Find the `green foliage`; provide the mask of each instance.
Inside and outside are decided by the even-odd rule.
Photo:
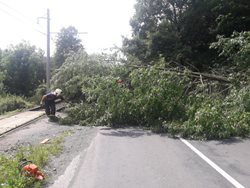
[[[27,186],[30,186],[32,182],[32,180],[21,175],[21,174],[18,167],[19,167],[19,163],[17,159],[15,158],[8,158],[4,156],[1,155],[0,158],[0,164],[1,162],[0,171],[0,185],[4,187],[8,187],[12,188],[16,187],[19,188],[23,188]]]
[[[42,97],[45,93],[46,95],[46,85],[44,84],[40,84],[42,85],[39,85],[35,91],[34,95],[33,96],[29,98],[29,102],[30,101],[35,104],[39,105]]]
[[[0,114],[4,114],[6,112],[13,111],[17,110],[24,109],[31,106],[31,104],[29,103],[24,99],[22,97],[10,95],[6,95],[8,96],[0,96]]]
[[[250,131],[250,101],[250,90],[249,86],[248,86],[238,90],[232,90],[229,96],[225,99],[224,104],[227,110],[225,113],[228,119],[228,123],[232,128],[236,135],[247,136]]]
[[[48,162],[50,157],[58,155],[62,150],[62,146],[61,143],[63,140],[64,136],[62,136],[55,138],[51,143],[47,144],[39,145],[35,146],[31,146],[21,147],[19,150],[19,151],[16,156],[17,160],[20,161],[23,159],[27,159],[31,160],[35,164],[40,167],[44,167]]]
[[[65,133],[55,138],[50,142],[47,144],[40,145],[34,146],[27,146],[19,148],[17,152],[11,156],[7,157],[3,155],[0,155],[0,185],[4,187],[14,188],[37,187],[41,187],[42,182],[37,182],[34,178],[22,175],[21,170],[19,167],[20,164],[23,159],[31,160],[32,162],[38,166],[41,171],[43,171],[44,166],[46,165],[51,157],[54,156],[58,155],[62,150],[62,144],[61,144],[65,136],[66,136],[70,133],[69,132],[65,132]]]
[[[138,37],[134,37],[134,38],[130,40],[125,38],[123,40],[123,50],[125,54],[130,55],[137,58],[143,62],[144,64],[148,64],[150,61],[150,54],[148,52],[148,48],[149,48],[146,40],[139,39]]]
[[[33,95],[36,88],[39,85],[43,82],[45,76],[45,72],[43,60],[43,52],[35,47],[26,42],[11,47],[3,52],[2,57],[0,64],[0,70],[3,69],[5,75],[3,79],[4,87],[6,91],[12,94],[19,95],[29,96]]]
[[[133,88],[131,102],[133,105],[130,110],[135,110],[129,113],[137,114],[137,118],[141,117],[141,123],[145,122],[149,125],[159,122],[160,123],[165,120],[169,121],[179,117],[183,114],[183,100],[182,96],[184,89],[184,81],[175,73],[168,71],[161,70],[161,68],[152,66],[154,67],[143,69],[138,69],[134,71],[130,74],[131,82]]]
[[[199,101],[199,96],[197,101],[193,101],[187,105],[189,106],[187,113],[189,119],[183,123],[183,125],[179,128],[177,132],[181,133],[185,137],[197,138],[214,139],[219,139],[228,138],[234,136],[239,136],[244,137],[250,134],[250,124],[249,101],[250,100],[249,93],[249,88],[244,88],[238,91],[236,90],[231,90],[231,92],[224,100],[215,96],[204,96]],[[175,126],[170,127],[170,131],[176,132]]]
[[[201,103],[201,106],[196,109],[194,116],[189,118],[189,120],[184,123],[183,128],[183,136],[203,138],[210,139],[223,138],[227,138],[232,135],[230,135],[230,131],[228,131],[228,127],[224,121],[223,111],[221,103],[221,100],[217,99],[212,99],[212,100],[208,98],[206,101]]]
[[[100,76],[109,74],[110,72],[110,66],[112,66],[107,64],[108,63],[103,63],[104,59],[101,59],[101,57],[95,55],[91,56],[87,55],[85,51],[79,51],[78,53],[74,54],[68,58],[63,66],[60,67],[54,75],[52,79],[52,85],[53,85],[62,89],[67,99],[75,101],[84,100],[85,100],[85,94],[82,90],[82,85],[84,84],[89,85],[93,84],[87,80],[85,79],[87,79],[93,75],[100,75]]]
[[[250,32],[243,32],[239,33],[235,32],[228,38],[226,38],[222,36],[218,36],[218,41],[211,44],[211,48],[213,48],[217,49],[220,53],[219,55],[227,58],[227,61],[232,62],[233,66],[237,66],[237,69],[245,69],[250,67]]]
[[[84,99],[80,98],[77,101],[83,101],[69,109],[68,110],[69,117],[64,120],[67,122],[73,121],[75,123],[79,123],[83,125],[95,125],[106,124],[115,126],[121,124],[139,124],[149,126],[153,126],[160,123],[165,120],[170,120],[181,117],[184,112],[182,94],[185,80],[181,79],[178,74],[167,71],[162,71],[160,67],[142,68],[137,69],[130,72],[120,66],[113,67],[112,72],[108,72],[104,75],[105,69],[104,65],[101,65],[102,69],[100,69],[100,64],[92,62],[89,66],[86,57],[77,62],[73,63],[63,66],[55,77],[57,85],[63,84],[62,87],[64,87],[68,97],[73,95],[66,91],[79,91],[79,87],[74,86],[80,86],[82,94],[84,94]],[[118,72],[123,76],[123,83],[117,83],[117,78],[116,76]],[[75,76],[71,77],[68,81],[64,81],[66,75],[72,74],[73,71]],[[72,68],[77,66],[79,66],[74,72]],[[77,71],[81,72],[76,75]],[[72,87],[71,83],[75,83]]]
[[[198,1],[180,0],[137,0],[135,7],[135,14],[131,20],[131,26],[133,30],[133,35],[131,39],[125,38],[123,44],[123,51],[127,54],[134,56],[141,60],[145,64],[152,64],[152,60],[155,60],[159,57],[164,57],[167,62],[174,61],[179,63],[194,70],[194,67],[202,71],[214,65],[217,60],[217,52],[209,47],[211,43],[216,41],[216,36],[219,34],[228,37],[235,31],[237,32],[248,31],[250,30],[250,4],[248,0],[220,0],[202,0]]]
[[[216,5],[213,9],[213,13],[217,15],[216,22],[217,23],[214,27],[215,32],[220,35],[224,35],[228,38],[235,30],[236,32],[249,31],[250,29],[250,24],[249,26],[250,18],[250,11],[249,13],[250,7],[250,2],[247,0],[239,0],[241,1],[235,0],[225,0],[217,1],[215,0],[214,3]]]
[[[1,62],[0,64],[0,95],[4,94],[4,81],[6,77],[6,71],[3,66]],[[1,59],[0,57],[0,63],[1,61],[2,57]]]
[[[123,45],[123,49],[126,54],[132,55],[136,57],[144,63],[150,64],[151,60],[156,58],[161,55],[167,59],[176,60],[178,53],[179,55],[180,47],[184,45],[181,41],[180,36],[181,22],[183,13],[186,9],[188,5],[188,0],[169,1],[157,0],[158,1],[144,0],[138,0],[135,6],[136,11],[134,16],[130,22],[133,29],[133,39],[124,39]]]
[[[62,28],[60,32],[57,37],[56,44],[56,51],[54,57],[55,68],[59,68],[72,53],[75,53],[83,49],[83,45],[81,44],[81,40],[78,35],[78,32],[76,28],[72,26],[70,26],[66,28]]]
[[[188,70],[185,74],[180,74],[166,69],[164,60],[157,61],[154,66],[146,67],[128,67],[121,65],[117,65],[101,63],[103,59],[95,57],[90,57],[85,54],[79,54],[70,58],[67,63],[60,68],[54,78],[55,84],[63,87],[68,97],[75,102],[67,110],[68,116],[60,121],[61,124],[102,125],[116,126],[125,125],[139,125],[148,127],[157,132],[163,132],[167,131],[173,135],[180,134],[186,137],[208,139],[218,139],[227,138],[231,136],[245,136],[249,134],[249,90],[247,86],[240,90],[236,89],[232,90],[227,97],[223,96],[225,92],[220,92],[226,90],[216,81],[194,85],[192,80],[189,76]],[[80,97],[76,97],[75,93],[79,93]]]
[[[167,64],[164,59],[160,58],[156,61],[150,61],[151,66],[139,66],[149,62],[142,62],[133,56],[128,56],[128,60],[123,63],[110,64],[104,60],[108,57],[98,56],[89,56],[84,53],[79,53],[68,58],[66,62],[58,71],[53,78],[54,84],[63,88],[66,92],[67,97],[73,102],[67,110],[68,116],[60,121],[64,124],[97,125],[108,125],[113,127],[127,125],[140,125],[149,128],[155,132],[167,132],[173,135],[181,135],[185,137],[199,139],[222,139],[237,136],[246,137],[250,132],[250,114],[249,110],[250,102],[248,69],[221,67],[215,68],[211,71],[218,72],[222,75],[229,75],[227,79],[213,79],[217,75],[207,74],[200,75],[191,71],[185,67],[173,68],[171,63]],[[241,53],[242,48],[233,48],[232,53],[223,52],[225,56],[233,56],[248,57],[248,53]],[[227,42],[221,42],[221,49],[227,48]],[[180,56],[184,53],[180,51]],[[227,80],[226,83],[222,80]],[[236,71],[240,69],[241,72]]]

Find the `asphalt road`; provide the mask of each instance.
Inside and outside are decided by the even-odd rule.
[[[169,138],[168,136],[153,134],[151,132],[133,128],[127,129],[115,129],[101,128],[90,146],[73,160],[66,171],[52,187],[85,188],[173,188],[177,187],[194,188],[211,188],[250,187],[250,164],[248,158],[250,155],[249,147],[250,143],[249,139],[242,140],[238,139],[221,142],[212,141],[212,142],[191,141]]]

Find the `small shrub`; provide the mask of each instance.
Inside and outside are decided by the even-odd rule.
[[[36,93],[30,98],[28,99],[35,104],[38,104],[36,105],[40,104],[41,99],[44,94],[46,94],[46,85],[42,84],[40,85],[39,85],[37,89],[36,89],[34,93]]]
[[[17,96],[9,95],[5,96],[0,97],[0,114],[2,114],[6,112],[18,110],[26,108],[31,106],[31,104],[26,101],[22,98]]]

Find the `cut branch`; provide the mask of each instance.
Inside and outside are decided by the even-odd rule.
[[[231,82],[228,78],[212,74],[205,73],[195,72],[190,71],[189,73],[191,74],[187,74],[187,75],[188,76],[197,78],[201,78],[201,75],[203,78],[212,79],[210,80],[215,80],[228,83],[232,83]],[[184,71],[175,70],[171,70],[162,68],[157,68],[156,66],[156,69],[167,71],[177,72],[182,74],[182,75],[186,75],[186,74],[184,74]],[[128,67],[141,68],[149,68],[149,66],[135,66],[131,65]]]

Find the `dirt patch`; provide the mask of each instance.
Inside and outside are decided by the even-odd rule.
[[[57,157],[53,157],[48,165],[43,170],[46,175],[46,181],[44,187],[49,187],[59,176],[63,174],[65,170],[75,156],[76,156],[88,147],[95,136],[98,129],[93,127],[85,127],[76,125],[72,126],[66,126],[58,125],[58,123],[50,122],[47,117],[44,116],[35,122],[29,125],[11,132],[4,136],[0,138],[0,154],[10,155],[17,150],[20,146],[37,145],[45,139],[52,139],[61,135],[65,133],[65,132],[69,133],[65,138],[63,144],[64,148],[62,153]],[[59,113],[60,117],[65,114]]]

